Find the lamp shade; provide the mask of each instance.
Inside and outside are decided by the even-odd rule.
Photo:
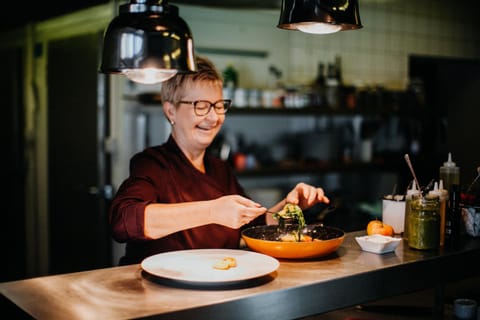
[[[120,6],[119,15],[111,21],[105,32],[104,39],[102,62],[100,68],[100,72],[110,74],[123,74],[133,81],[150,84],[157,83],[168,79],[178,73],[187,73],[197,71],[194,56],[193,38],[189,28],[185,21],[178,16],[178,7],[166,4],[167,1],[133,0],[129,3]]]
[[[325,34],[345,30],[352,30],[362,28],[357,0],[282,0],[282,4],[280,18],[277,27],[282,29],[293,30],[298,30],[309,33]]]

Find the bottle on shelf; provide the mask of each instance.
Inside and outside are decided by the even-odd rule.
[[[320,62],[318,65],[317,70],[317,75],[315,81],[315,85],[318,87],[324,87],[325,85],[325,67],[324,63]]]
[[[336,65],[331,63],[332,64],[328,64],[327,70],[326,85],[325,91],[326,101],[327,106],[332,109],[337,109],[339,106],[339,84],[340,86],[339,80],[339,76]]]
[[[452,161],[452,157],[451,153],[448,153],[448,157],[447,161],[442,164],[444,165],[440,167],[439,172],[439,179],[443,181],[444,188],[450,192],[450,189],[453,184],[460,185],[460,169],[456,164],[456,163]]]
[[[325,104],[325,87],[326,83],[325,74],[325,67],[324,63],[320,62],[318,65],[317,70],[317,75],[314,81],[313,85],[312,100],[311,98],[312,105],[316,106],[317,107],[323,107]]]
[[[342,72],[341,57],[337,55],[335,58],[335,77],[339,86],[343,86]]]

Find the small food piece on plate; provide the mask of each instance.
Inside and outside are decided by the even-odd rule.
[[[222,260],[218,260],[220,261],[217,261],[213,264],[213,268],[216,269],[222,270],[226,270],[230,268],[228,261]]]
[[[231,267],[236,267],[237,265],[236,259],[232,257],[227,257],[222,260],[229,262],[228,263],[230,268]]]
[[[367,235],[371,235],[378,234],[386,236],[392,236],[394,235],[394,231],[392,226],[388,224],[386,224],[379,220],[373,220],[368,223],[366,231],[367,231]]]
[[[232,257],[226,257],[221,260],[216,261],[213,265],[214,270],[215,269],[222,270],[228,270],[228,269],[236,267],[237,265],[236,259]]]

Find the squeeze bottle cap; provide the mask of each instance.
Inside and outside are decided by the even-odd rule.
[[[445,161],[443,165],[446,167],[455,167],[456,165],[456,163],[452,161],[452,157],[450,151],[448,154],[448,159],[446,163]]]
[[[440,191],[439,189],[438,182],[436,182],[435,181],[433,190],[431,190],[430,189],[429,194],[434,195],[440,195]]]
[[[448,190],[445,189],[443,185],[443,179],[440,179],[439,182],[439,190],[442,197],[448,198],[448,194],[449,194]]]
[[[441,190],[439,188],[438,182],[435,182],[434,185],[434,189],[429,191],[428,195],[430,196],[434,196],[439,198],[439,200],[443,200],[444,199],[444,195],[443,195]]]
[[[439,182],[439,190],[443,192],[446,192],[448,195],[448,190],[445,189],[443,183],[443,179],[440,179]]]
[[[415,181],[413,181],[413,182],[410,189],[407,189],[407,195],[411,195],[421,193],[419,192],[421,191],[416,188],[417,187]]]

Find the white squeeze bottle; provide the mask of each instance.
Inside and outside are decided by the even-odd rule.
[[[408,228],[410,217],[410,204],[412,201],[413,197],[417,196],[421,194],[421,191],[417,189],[415,181],[412,181],[411,189],[407,189],[405,200],[405,210],[404,225],[404,229],[403,236],[404,240],[408,240],[409,234],[409,228]]]
[[[439,178],[442,182],[443,180],[444,189],[448,191],[449,192],[452,184],[454,184],[459,185],[460,175],[460,169],[456,164],[456,163],[452,161],[452,158],[451,153],[448,153],[448,160],[442,164],[444,165],[440,167],[439,174]]]
[[[445,232],[446,210],[446,205],[448,198],[448,191],[443,188],[443,180],[442,181],[441,179],[439,183],[435,182],[434,187],[435,188],[428,193],[432,195],[438,196],[440,204],[439,214],[440,216],[440,246],[444,246],[445,238]]]

